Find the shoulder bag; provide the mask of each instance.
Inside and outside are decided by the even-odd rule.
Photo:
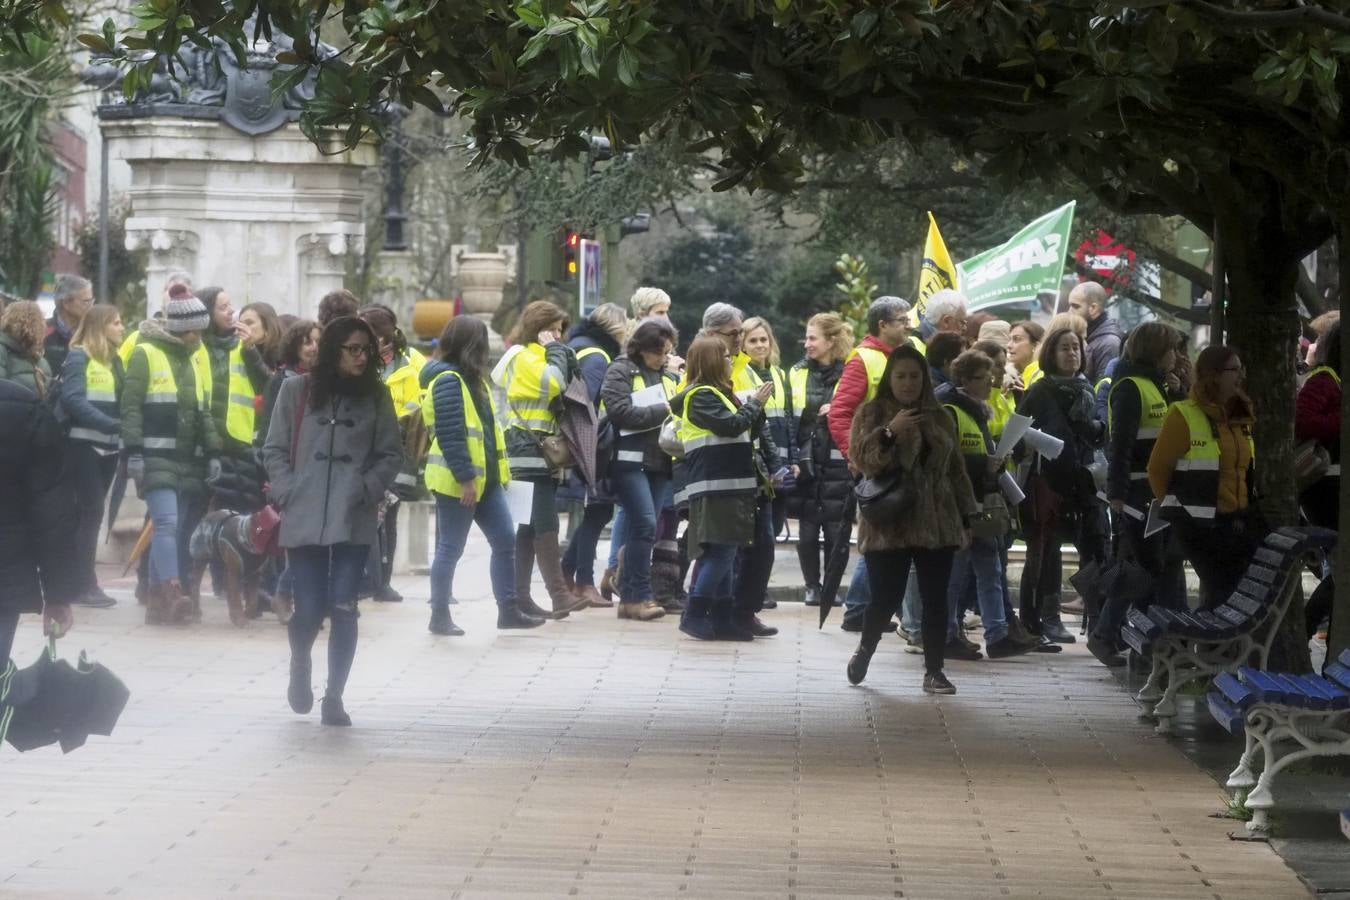
[[[872,478],[861,478],[853,488],[860,515],[871,524],[879,525],[898,521],[913,504],[913,487],[907,481],[902,469],[895,472]]]
[[[250,517],[249,528],[249,538],[255,550],[260,554],[280,556],[284,553],[279,546],[279,528],[281,521],[281,513],[273,503],[269,503]],[[304,382],[300,400],[294,421],[290,449],[290,463],[294,472],[297,461],[298,442],[306,406],[308,402],[310,384],[309,375],[302,375]]]

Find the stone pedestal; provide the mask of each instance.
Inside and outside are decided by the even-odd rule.
[[[147,312],[157,311],[166,275],[175,268],[190,272],[197,286],[220,285],[230,291],[236,307],[257,300],[273,304],[279,313],[313,316],[323,294],[342,287],[350,258],[364,249],[362,169],[377,163],[377,149],[369,143],[335,155],[325,155],[290,122],[264,135],[247,135],[217,120],[155,116],[101,121],[101,129],[111,157],[129,163],[132,183],[127,192],[132,212],[126,223],[128,248],[148,247]]]

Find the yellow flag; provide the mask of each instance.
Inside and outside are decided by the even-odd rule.
[[[931,210],[928,214],[930,224],[924,248],[917,300],[914,306],[916,318],[924,312],[927,301],[937,291],[945,289],[955,289],[957,281],[956,270],[952,262]]]

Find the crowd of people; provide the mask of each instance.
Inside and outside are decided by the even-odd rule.
[[[944,663],[1054,652],[1077,639],[1064,623],[1062,544],[1075,545],[1081,570],[1126,558],[1152,580],[1147,599],[1084,593],[1081,608],[1090,651],[1109,666],[1124,662],[1117,632],[1131,602],[1186,606],[1185,561],[1191,562],[1205,607],[1225,600],[1266,528],[1255,509],[1254,410],[1236,351],[1216,344],[1189,359],[1184,335],[1156,321],[1122,334],[1099,284],[1080,283],[1048,326],[968,311],[964,296],[948,289],[928,298],[921,315],[899,296],[878,297],[867,310],[864,336],[833,311],[806,321],[800,360],[790,365],[770,323],[723,302],[709,305],[682,358],[665,291],[639,287],[627,308],[606,302],[574,325],[564,308],[542,299],[522,309],[495,364],[487,325],[471,315],[452,318],[426,358],[406,340],[394,311],[340,291],[322,297],[315,320],[279,315],[268,303],[248,303],[237,314],[225,287],[196,288],[181,271],[166,280],[161,309],[128,333],[115,307],[96,303],[88,280],[62,275],[49,321],[34,302],[13,302],[0,315],[0,413],[9,442],[0,458],[7,491],[70,491],[70,502],[42,526],[61,529],[62,564],[50,572],[40,532],[7,513],[0,572],[36,563],[44,584],[16,576],[0,589],[0,650],[7,659],[19,608],[45,592],[51,620],[69,624],[68,603],[102,608],[116,603],[98,584],[94,562],[113,486],[133,483],[147,510],[137,592],[151,626],[193,623],[202,613],[190,580],[194,534],[209,509],[279,515],[275,542],[284,554],[265,562],[259,606],[287,625],[291,652],[288,703],[301,714],[313,708],[312,645],[329,622],[324,724],[351,724],[342,698],[357,646],[358,599],[401,600],[391,583],[399,503],[430,497],[436,525],[428,630],[434,635],[463,635],[452,614],[456,570],[474,524],[488,543],[499,629],[533,629],[587,609],[614,609],[617,618],[650,623],[676,613],[682,633],[696,640],[756,641],[779,631],[765,619],[777,537],[794,518],[804,603],[819,605],[856,520],[859,559],[844,589],[842,628],[860,635],[845,674],[860,684],[883,635],[895,631],[924,661],[924,691],[954,694]],[[1297,404],[1297,435],[1330,459],[1303,487],[1308,521],[1335,528],[1339,476],[1340,328],[1324,321]],[[999,443],[1015,414],[1062,448],[1056,453]],[[1010,583],[1009,550],[1019,537],[1027,550],[1015,597]],[[597,583],[596,563],[605,526],[611,527],[610,554]],[[984,646],[967,638],[969,615],[978,616]],[[1147,530],[1151,511],[1172,527]],[[227,576],[211,561],[217,591]]]

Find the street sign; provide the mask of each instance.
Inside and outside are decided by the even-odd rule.
[[[1136,252],[1102,229],[1097,229],[1093,238],[1084,241],[1075,249],[1075,258],[1079,264],[1100,276],[1107,285],[1123,287],[1129,284],[1136,261]]]

